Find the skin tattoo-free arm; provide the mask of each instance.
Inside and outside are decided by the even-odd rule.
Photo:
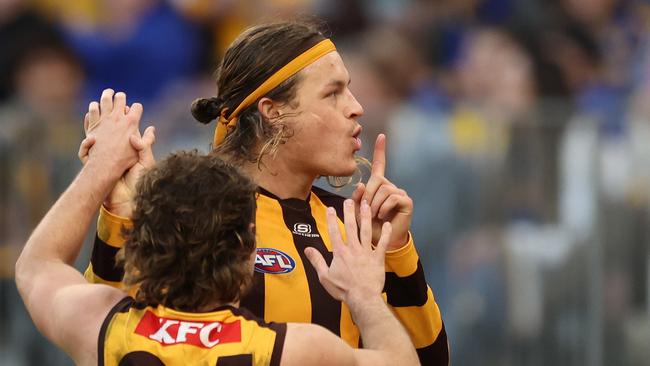
[[[111,94],[111,103],[103,106],[103,121],[90,138],[94,145],[82,170],[41,221],[28,240],[16,264],[16,281],[18,289],[35,324],[46,337],[66,351],[79,364],[97,363],[97,338],[101,323],[111,307],[126,294],[112,287],[88,284],[83,277],[72,265],[78,255],[91,220],[104,198],[127,169],[138,161],[138,152],[133,146],[141,146],[142,140],[138,131],[138,125],[142,112],[142,106],[136,103],[125,114],[126,96],[122,93],[116,93],[114,102]]]

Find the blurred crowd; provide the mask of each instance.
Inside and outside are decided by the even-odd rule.
[[[175,149],[196,148],[208,152],[213,129],[193,122],[188,108],[193,99],[216,94],[213,74],[227,45],[246,27],[259,22],[307,14],[323,18],[352,76],[351,89],[364,107],[363,155],[370,158],[375,135],[384,131],[388,137],[387,177],[409,192],[415,203],[413,234],[428,278],[443,312],[455,365],[643,365],[650,359],[650,0],[221,0],[0,0],[0,334],[0,363],[9,365],[70,364],[69,360],[37,334],[18,299],[12,276],[14,262],[31,230],[80,168],[76,155],[83,134],[82,119],[88,104],[107,87],[126,92],[130,102],[144,103],[144,123],[157,126],[156,155],[160,157]]]

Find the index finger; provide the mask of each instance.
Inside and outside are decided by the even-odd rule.
[[[333,252],[337,253],[345,247],[343,241],[338,225],[337,216],[335,210],[331,207],[327,208],[326,218],[328,231],[332,245]]]
[[[372,165],[371,170],[372,175],[384,176],[385,171],[386,159],[385,149],[386,141],[386,136],[383,134],[379,134],[376,140],[374,149]]]
[[[346,199],[344,202],[344,224],[346,232],[347,241],[347,245],[352,248],[354,248],[359,245],[357,226],[355,211],[355,206],[354,201],[350,199]]]

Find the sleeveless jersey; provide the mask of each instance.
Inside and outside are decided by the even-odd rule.
[[[161,306],[154,307],[138,305],[132,297],[126,297],[113,308],[105,320],[100,331],[98,347],[98,362],[100,366],[135,365],[170,365],[251,366],[279,366],[286,332],[286,324],[268,323],[254,316],[244,309],[224,306],[207,313],[192,313],[177,311]]]

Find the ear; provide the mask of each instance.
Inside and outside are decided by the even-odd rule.
[[[264,97],[259,100],[258,105],[258,109],[260,113],[264,118],[266,120],[272,120],[278,118],[282,114],[279,108],[280,105],[269,98]]]

